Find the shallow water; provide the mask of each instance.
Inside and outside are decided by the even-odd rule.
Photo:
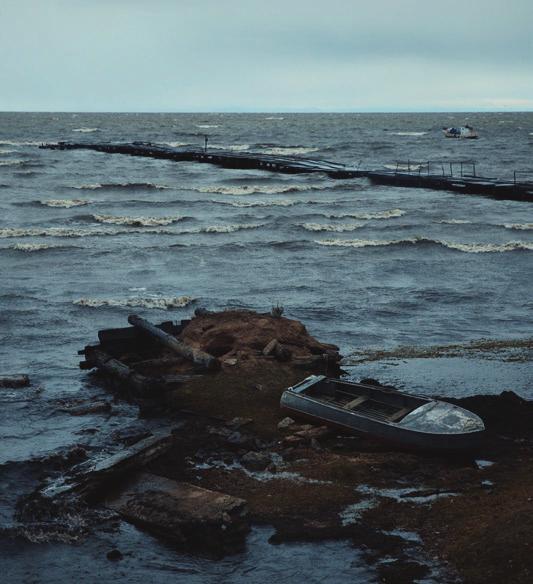
[[[533,114],[287,114],[276,116],[253,114],[0,114],[0,372],[27,372],[41,392],[29,389],[2,392],[0,413],[1,461],[24,461],[78,442],[98,450],[108,433],[136,419],[135,408],[122,407],[116,416],[70,417],[57,411],[57,399],[100,396],[102,392],[78,366],[77,350],[95,339],[98,328],[126,325],[126,316],[134,311],[154,321],[185,318],[199,305],[214,309],[230,306],[267,310],[279,302],[289,317],[301,319],[320,340],[337,343],[345,355],[356,349],[469,342],[481,338],[501,339],[530,337],[533,323],[531,292],[533,249],[533,216],[531,204],[439,192],[371,186],[366,180],[335,181],[322,176],[291,176],[89,152],[39,150],[38,143],[61,140],[91,141],[132,140],[201,145],[207,131],[212,147],[312,156],[378,169],[398,159],[476,158],[478,174],[512,179],[512,169],[530,167],[533,148]],[[525,397],[533,397],[528,363],[490,364],[446,359],[364,364],[350,370],[354,377],[372,376],[412,390],[456,396],[513,389]],[[477,141],[445,140],[440,130],[443,125],[473,124],[481,136]],[[275,550],[258,543],[251,546],[252,553],[266,554],[270,566],[290,566],[290,554],[276,560]],[[46,549],[12,545],[42,567],[49,560]],[[12,499],[0,494],[3,518]],[[90,571],[91,553],[79,552]],[[157,579],[158,568],[143,572]],[[95,436],[82,432],[96,427]]]

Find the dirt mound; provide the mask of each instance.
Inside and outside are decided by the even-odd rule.
[[[285,350],[285,359],[296,358],[310,358],[325,354],[340,359],[337,346],[321,343],[311,336],[301,322],[281,317],[276,318],[271,315],[242,310],[233,310],[216,313],[210,313],[198,316],[189,323],[180,336],[182,340],[193,346],[213,355],[223,361],[232,358],[252,357],[270,354],[265,349],[273,340]],[[274,345],[271,350],[273,356],[280,355],[282,351]]]

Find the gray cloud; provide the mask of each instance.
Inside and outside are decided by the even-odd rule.
[[[150,3],[139,0],[3,0],[0,10],[0,109],[75,110],[174,110],[343,110],[520,109],[533,109],[533,4],[528,0],[481,0],[437,2],[414,0],[374,0],[370,2],[334,0],[325,3],[297,0],[270,0],[267,4],[248,0],[154,0]]]

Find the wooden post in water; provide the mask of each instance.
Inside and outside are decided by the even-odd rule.
[[[220,364],[218,360],[213,356],[199,349],[197,349],[179,340],[175,337],[166,333],[148,321],[136,315],[129,315],[128,322],[132,325],[140,329],[146,333],[161,344],[183,357],[208,370],[214,370],[219,368]]]

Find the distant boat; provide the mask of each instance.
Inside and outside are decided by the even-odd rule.
[[[450,138],[475,139],[479,138],[477,132],[469,125],[458,127],[444,127],[443,130],[445,137]]]
[[[349,382],[317,375],[313,375],[283,392],[280,406],[294,417],[304,417],[316,422],[337,427],[344,430],[367,434],[372,437],[386,440],[399,446],[431,450],[462,450],[476,447],[485,431],[484,423],[477,415],[456,405],[426,397],[408,394],[381,386]]]

